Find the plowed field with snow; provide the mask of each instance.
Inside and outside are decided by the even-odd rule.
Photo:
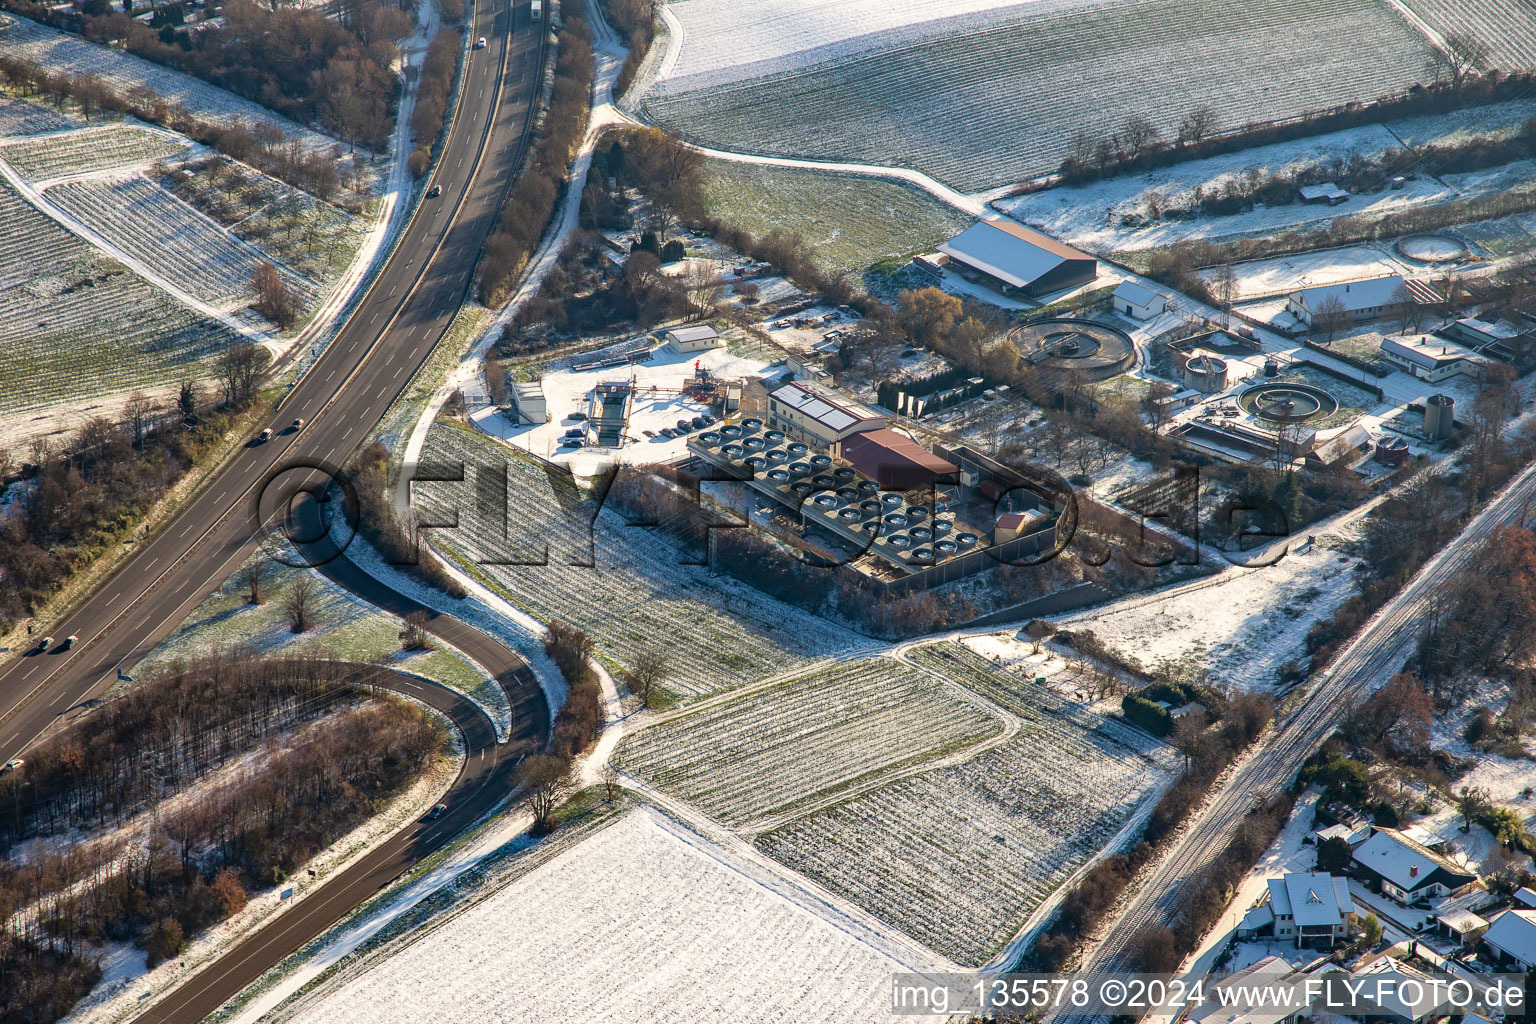
[[[691,0],[672,9],[685,26],[676,63],[644,99],[649,116],[707,145],[732,150],[915,167],[959,189],[979,190],[1050,172],[1066,156],[1079,132],[1097,140],[1120,130],[1129,115],[1146,114],[1168,137],[1192,107],[1213,106],[1223,127],[1283,117],[1398,91],[1423,78],[1431,46],[1387,0],[1121,0],[1089,6],[1063,3],[1017,4],[814,44],[814,34],[794,35],[792,18],[815,18],[798,5],[779,4],[740,33],[724,10],[739,13],[742,5]],[[1391,60],[1361,60],[1361,53],[1391,54]],[[736,64],[721,55],[723,46],[735,47]]]

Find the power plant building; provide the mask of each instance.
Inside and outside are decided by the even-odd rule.
[[[1005,295],[1038,296],[1078,287],[1094,280],[1097,274],[1097,262],[1095,258],[1014,221],[999,218],[980,221],[939,247],[949,258],[949,268],[970,279],[978,279]]]
[[[834,452],[842,441],[856,434],[885,427],[888,419],[877,410],[813,381],[791,380],[768,394],[769,427]]]

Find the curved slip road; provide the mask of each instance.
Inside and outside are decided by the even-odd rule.
[[[459,775],[442,801],[447,808],[437,820],[417,819],[332,878],[298,904],[261,927],[137,1017],[136,1021],[194,1024],[215,1011],[271,967],[321,933],[355,907],[491,810],[512,790],[512,777],[523,753],[543,739],[538,730],[514,731],[513,742],[498,745],[494,726],[484,712],[469,699],[438,684],[380,668],[369,681],[380,688],[419,700],[449,717],[465,738],[465,759]],[[538,686],[525,667],[502,678],[510,702],[516,707],[529,683],[537,693]]]
[[[283,399],[273,427],[281,428],[269,443],[247,445],[214,473],[183,511],[127,559],[85,602],[51,628],[55,636],[79,635],[75,650],[10,655],[0,667],[0,759],[14,756],[59,722],[66,713],[111,687],[119,669],[139,661],[254,550],[258,536],[256,508],[267,480],[286,488],[295,476],[286,466],[336,468],[356,449],[438,343],[467,294],[481,246],[522,155],[540,77],[543,31],[530,27],[527,0],[479,0],[469,32],[491,40],[486,50],[472,50],[464,75],[461,102],[434,177],[443,195],[423,201],[397,246],[341,332],[302,381]],[[282,426],[298,416],[308,422],[298,433]]]

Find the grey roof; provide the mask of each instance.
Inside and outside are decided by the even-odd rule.
[[[1147,306],[1162,296],[1158,293],[1146,288],[1134,281],[1127,280],[1121,282],[1116,288],[1113,294],[1114,298],[1128,301],[1139,306]]]
[[[1025,287],[1070,259],[1094,260],[1092,256],[1073,249],[1041,233],[1010,221],[988,220],[979,222],[940,246],[941,251],[956,259],[1017,287]]]
[[[1292,297],[1297,299],[1311,312],[1316,313],[1322,303],[1332,296],[1342,303],[1344,312],[1353,312],[1365,309],[1389,306],[1394,302],[1393,296],[1397,289],[1405,285],[1405,279],[1400,275],[1390,275],[1382,278],[1308,287],[1292,293]]]
[[[1285,874],[1282,878],[1268,880],[1271,904],[1276,914],[1293,916],[1297,927],[1339,926],[1354,909],[1346,880],[1323,872]]]
[[[1536,910],[1512,909],[1497,916],[1483,937],[1485,941],[1528,965],[1536,963]]]
[[[1378,828],[1374,834],[1354,851],[1353,860],[1405,891],[1410,892],[1422,885],[1436,869],[1442,869],[1459,876],[1474,879],[1475,873],[1450,861],[1392,829]]]
[[[808,382],[791,381],[771,393],[771,397],[834,431],[841,431],[863,420],[884,419],[878,411],[851,399],[844,399]]]
[[[719,337],[719,332],[707,324],[698,324],[670,329],[667,333],[673,339],[680,342],[689,342],[713,339]]]

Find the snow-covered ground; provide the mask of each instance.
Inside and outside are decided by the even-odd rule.
[[[0,45],[9,53],[39,62],[55,71],[76,75],[95,74],[122,92],[143,87],[200,118],[219,125],[251,128],[262,123],[276,124],[311,151],[328,151],[338,144],[336,139],[287,119],[262,106],[186,74],[166,68],[113,48],[13,15],[0,15]]]
[[[567,369],[545,375],[542,382],[550,422],[539,425],[515,425],[509,415],[489,406],[471,416],[477,428],[542,457],[571,464],[577,473],[590,474],[601,464],[614,462],[641,463],[673,460],[686,453],[686,438],[645,437],[643,430],[656,432],[712,410],[680,393],[684,381],[693,375],[695,363],[726,380],[767,374],[768,361],[758,357],[735,354],[728,347],[680,355],[663,343],[647,359],[630,365],[583,371]],[[572,412],[588,412],[588,396],[597,383],[624,382],[632,379],[636,386],[628,431],[633,440],[621,448],[560,448],[559,443],[566,431],[585,426],[571,417]]]
[[[437,1020],[476,1024],[537,1020],[545,1022],[727,1021],[866,1022],[887,1018],[891,973],[941,966],[900,939],[840,913],[812,892],[756,863],[741,859],[650,809],[630,814],[409,943],[377,967],[345,981],[304,1008],[295,1019],[302,1024],[385,1024]]]
[[[1249,569],[1233,566],[1216,575],[1145,596],[1136,596],[1067,617],[1061,624],[1067,628],[1092,630],[1106,644],[1150,670],[1165,662],[1196,661],[1211,673],[1213,682],[1234,687],[1265,689],[1275,687],[1281,666],[1303,654],[1305,635],[1315,622],[1330,617],[1354,591],[1353,559],[1325,546],[1312,547],[1293,541],[1290,552],[1270,567]]]
[[[1335,207],[1297,202],[1226,216],[1158,221],[1140,226],[1125,226],[1121,219],[1129,215],[1145,219],[1150,199],[1162,205],[1171,200],[1188,200],[1196,187],[1210,193],[1253,167],[1268,174],[1332,159],[1336,154],[1375,153],[1396,143],[1385,131],[1370,126],[1330,136],[1247,150],[1134,175],[1111,178],[1089,184],[1052,189],[998,202],[998,207],[1017,219],[1091,251],[1103,253],[1140,250],[1192,239],[1218,239],[1232,236],[1271,233],[1307,226],[1318,227],[1337,217],[1352,214],[1386,214],[1457,197],[1457,190],[1427,177],[1411,177],[1403,189],[1356,195]]]
[[[744,76],[746,67],[760,61],[790,58],[803,51],[825,47],[851,53],[886,40],[864,38],[893,30],[919,27],[936,20],[962,16],[974,20],[992,11],[1028,5],[1041,13],[1090,5],[1097,0],[948,0],[940,5],[926,0],[764,0],[745,6],[734,0],[674,0],[662,9],[669,31],[668,48],[659,77],[665,79],[707,74],[728,82]]]

